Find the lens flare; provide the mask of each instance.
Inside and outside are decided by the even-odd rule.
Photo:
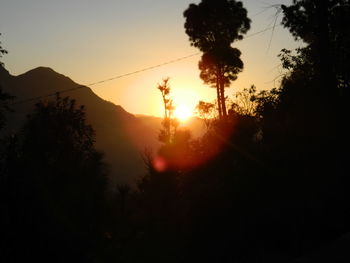
[[[159,172],[163,172],[165,171],[167,167],[166,160],[163,158],[159,156],[157,156],[153,161],[153,166],[155,170]]]

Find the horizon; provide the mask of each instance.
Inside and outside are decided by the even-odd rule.
[[[12,75],[19,75],[37,67],[48,67],[82,85],[86,85],[122,75],[129,75],[90,87],[94,93],[106,100],[122,106],[125,110],[133,114],[146,114],[152,116],[162,117],[161,99],[156,86],[163,78],[170,77],[170,85],[175,106],[181,104],[193,109],[199,100],[210,102],[215,99],[215,90],[204,84],[199,76],[198,63],[200,55],[195,56],[132,75],[127,74],[200,52],[191,46],[184,29],[183,11],[194,1],[181,0],[175,3],[168,1],[143,1],[133,6],[133,2],[106,1],[104,6],[97,3],[79,1],[69,6],[67,1],[53,4],[40,0],[33,1],[29,4],[18,0],[6,0],[0,12],[0,28],[3,46],[10,52],[2,58],[6,68]],[[225,93],[232,98],[234,93],[255,84],[259,90],[270,89],[277,85],[280,63],[277,55],[282,48],[294,48],[301,44],[294,41],[289,32],[280,25],[281,16],[275,17],[277,11],[273,6],[278,1],[242,1],[248,12],[248,16],[252,21],[252,26],[246,35],[251,37],[235,42],[234,46],[240,49],[245,66],[242,73],[238,74],[238,78]],[[167,23],[158,23],[166,18]],[[273,27],[275,22],[276,28],[260,32]],[[58,15],[48,16],[56,11]],[[109,40],[106,42],[100,41],[105,38]],[[282,2],[287,4],[291,2],[286,0]],[[59,17],[60,13],[64,13],[64,17]],[[142,49],[138,44],[143,43]],[[165,12],[171,8],[172,12]],[[42,23],[45,18],[48,22]],[[156,49],[158,54],[153,55]]]

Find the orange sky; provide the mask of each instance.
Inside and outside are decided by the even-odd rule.
[[[183,29],[184,19],[182,14],[191,2],[200,2],[185,0],[106,0],[96,1],[90,0],[62,1],[32,0],[2,0],[0,11],[0,31],[2,35],[2,44],[10,53],[4,57],[5,66],[12,74],[17,75],[39,66],[48,66],[82,84],[88,84],[120,75],[196,53],[198,50],[190,46],[188,38]],[[156,86],[162,79],[169,76],[175,105],[183,104],[193,108],[199,100],[212,101],[215,97],[215,91],[202,83],[197,66],[200,55],[158,68],[93,86],[94,92],[103,98],[122,106],[131,113],[161,116],[162,112],[161,98]],[[279,61],[277,55],[282,48],[294,48],[298,46],[287,31],[280,26],[273,31],[268,31],[248,38],[233,45],[242,51],[242,59],[245,65],[244,71],[225,93],[231,97],[236,91],[254,84],[260,89],[269,89],[278,84],[273,81],[280,73]],[[247,0],[242,2],[248,10],[248,15],[252,20],[252,27],[248,36],[272,26],[276,9],[267,7],[273,4],[289,4],[289,0],[271,0],[259,1]],[[278,25],[281,19],[281,15],[277,20]],[[271,36],[272,40],[269,48]]]

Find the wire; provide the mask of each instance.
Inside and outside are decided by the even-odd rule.
[[[146,71],[160,67],[170,64],[176,63],[177,62],[183,60],[199,55],[202,52],[198,52],[187,56],[182,57],[172,60],[156,65],[145,68],[132,72],[121,75],[107,79],[89,84],[85,86],[91,86],[99,84],[113,80],[132,75]]]
[[[244,39],[246,39],[257,35],[265,32],[275,28],[275,27],[279,27],[281,25],[276,25],[274,26],[273,26],[266,28],[262,30],[246,36]]]
[[[163,63],[148,67],[135,71],[120,75],[110,78],[95,82],[85,85],[79,85],[73,88],[61,90],[56,92],[45,95],[40,96],[17,101],[10,105],[14,105],[26,103],[54,96],[58,93],[64,93],[74,91],[85,87],[89,87],[107,82],[125,77],[136,74],[153,69],[161,67],[166,65],[175,63],[201,54],[201,52],[197,52],[197,53],[171,60]]]
[[[125,77],[143,72],[147,71],[167,65],[175,63],[195,56],[198,56],[202,52],[198,52],[193,54],[181,57],[162,63],[131,72],[120,75],[99,81],[95,82],[85,85],[79,85],[73,88],[65,89],[57,91],[56,92],[40,96],[34,97],[13,102],[13,103],[9,105],[15,105],[22,104],[54,96],[58,93],[65,93],[77,90],[82,88],[89,87],[107,82]],[[275,25],[273,26],[249,35],[245,36],[244,40],[245,39],[252,37],[265,32],[269,30],[273,29],[277,26]]]
[[[271,34],[269,43],[268,48],[266,53],[268,53],[270,49],[271,46],[274,33],[277,21],[277,20],[279,16],[282,11],[282,9],[278,4],[276,7],[275,5],[276,11],[275,16],[273,24],[273,26]]]

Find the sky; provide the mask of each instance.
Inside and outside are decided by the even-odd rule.
[[[18,75],[40,66],[50,67],[56,71],[69,77],[77,83],[86,85],[171,61],[197,53],[197,49],[191,46],[184,29],[183,11],[192,3],[200,3],[192,0],[32,0],[0,0],[0,29],[2,46],[10,52],[1,59],[12,75]],[[204,84],[199,75],[198,64],[200,54],[180,61],[96,85],[91,86],[92,90],[102,98],[121,106],[129,112],[139,114],[162,116],[161,96],[156,86],[169,76],[174,105],[184,105],[193,109],[199,100],[212,101],[216,98],[216,90]],[[300,43],[295,42],[288,31],[279,25],[283,15],[278,16],[274,30],[258,33],[274,25],[276,12],[275,4],[289,4],[292,0],[242,0],[248,11],[248,16],[252,21],[251,28],[246,39],[233,43],[233,46],[241,50],[244,70],[225,92],[230,97],[234,97],[234,93],[253,84],[260,90],[278,86],[278,78],[281,74],[280,62],[277,56],[282,48],[292,49],[298,47]]]

